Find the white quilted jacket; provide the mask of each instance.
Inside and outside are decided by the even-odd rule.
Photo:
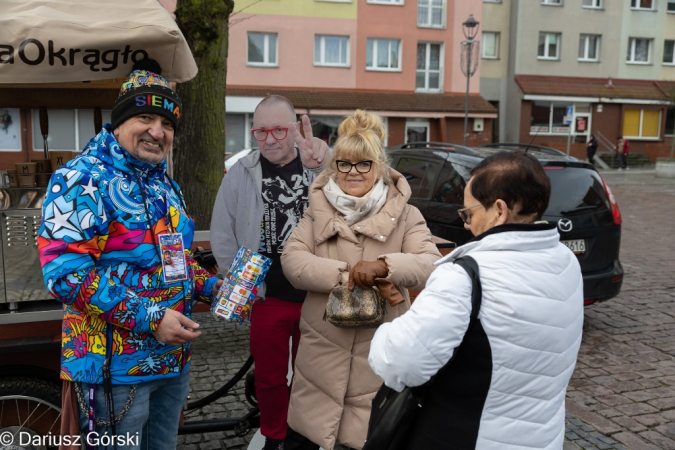
[[[554,226],[530,225],[506,225],[494,228],[459,248],[436,263],[437,267],[409,311],[392,322],[380,326],[371,343],[369,362],[374,371],[389,386],[397,390],[423,384],[447,363],[462,340],[468,326],[471,306],[471,282],[465,270],[452,262],[463,255],[471,255],[479,264],[483,295],[479,320],[488,338],[492,355],[492,374],[480,421],[476,448],[506,450],[525,449],[562,449],[565,427],[565,396],[567,386],[574,369],[582,336],[583,312],[583,282],[579,264],[574,254],[559,242],[559,235]]]

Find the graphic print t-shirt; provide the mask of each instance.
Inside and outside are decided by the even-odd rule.
[[[306,291],[295,289],[283,274],[281,263],[281,256],[286,241],[300,221],[308,205],[309,180],[307,171],[303,168],[299,153],[293,161],[279,168],[261,156],[262,178],[262,193],[264,208],[263,218],[261,222],[261,233],[260,244],[258,252],[271,259],[272,264],[265,279],[267,288],[266,295],[288,301],[301,302],[305,299]]]

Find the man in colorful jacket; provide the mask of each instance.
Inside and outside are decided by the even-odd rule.
[[[181,112],[180,100],[166,80],[160,76],[161,70],[155,61],[145,60],[136,64],[128,80],[124,82],[112,112],[112,124],[107,124],[89,143],[80,155],[57,170],[52,176],[43,208],[43,222],[39,232],[38,243],[45,284],[52,295],[64,305],[61,378],[75,383],[80,405],[80,424],[92,444],[104,434],[117,434],[116,441],[124,448],[175,449],[180,412],[187,396],[189,385],[190,341],[199,336],[198,325],[190,319],[193,299],[210,300],[222,282],[199,267],[190,254],[195,225],[188,215],[179,187],[166,173],[166,158],[172,147]],[[165,264],[162,256],[166,250],[173,256],[171,264]]]

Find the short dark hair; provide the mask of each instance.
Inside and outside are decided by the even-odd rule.
[[[515,213],[521,215],[536,214],[536,221],[541,218],[548,206],[550,195],[550,180],[538,160],[530,154],[517,152],[501,151],[486,158],[472,170],[471,194],[486,208],[492,206],[498,199],[502,199],[510,209],[514,209]]]

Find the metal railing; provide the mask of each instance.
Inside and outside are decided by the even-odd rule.
[[[594,131],[593,134],[598,142],[600,146],[604,147],[610,155],[610,165],[608,165],[600,158],[594,158],[595,162],[604,169],[608,169],[614,166],[614,159],[616,151],[616,145],[610,140],[600,131]]]

